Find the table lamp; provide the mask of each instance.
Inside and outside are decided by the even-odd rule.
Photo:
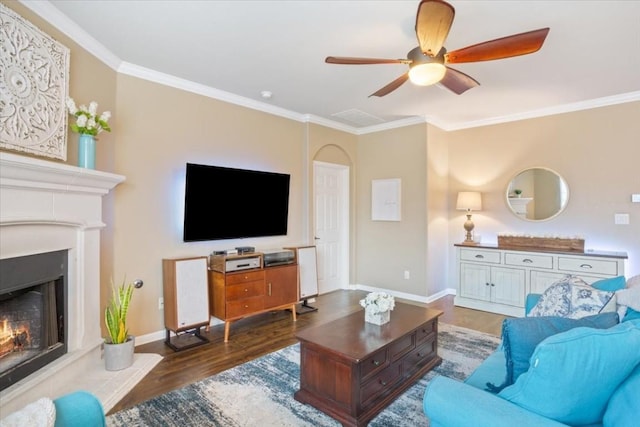
[[[458,210],[465,210],[466,212],[467,219],[464,224],[464,228],[466,231],[466,237],[463,243],[466,244],[473,244],[472,230],[474,229],[474,224],[471,219],[471,211],[479,211],[482,209],[481,198],[481,192],[459,192],[458,194],[456,208]]]

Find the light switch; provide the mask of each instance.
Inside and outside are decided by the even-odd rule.
[[[619,225],[628,225],[629,223],[629,214],[615,214],[614,217],[614,224]]]
[[[635,203],[640,203],[640,194],[632,194],[631,199],[632,202]]]

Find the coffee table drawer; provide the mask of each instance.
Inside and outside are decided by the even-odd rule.
[[[362,360],[360,366],[360,370],[361,376],[364,380],[367,376],[371,375],[387,366],[389,360],[388,356],[388,352],[387,347],[374,353],[370,356]]]
[[[394,385],[402,376],[402,361],[400,360],[388,366],[374,376],[363,385],[361,391],[361,403],[364,408],[374,399],[387,391],[391,391]]]
[[[410,376],[419,370],[437,356],[437,341],[435,335],[434,338],[417,348],[407,355],[403,360],[404,365],[403,370],[405,376]]]
[[[432,321],[424,324],[416,330],[416,346],[420,346],[424,342],[429,339],[433,339],[437,332],[437,322]]]

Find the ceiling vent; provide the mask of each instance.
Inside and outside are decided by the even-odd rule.
[[[376,116],[366,113],[360,110],[354,109],[350,109],[338,113],[332,114],[332,117],[351,123],[361,126],[370,126],[385,123],[385,120]]]

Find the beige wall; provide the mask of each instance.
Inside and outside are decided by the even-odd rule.
[[[627,251],[630,256],[628,274],[640,274],[640,204],[631,204],[629,195],[640,192],[640,176],[637,165],[640,154],[640,102],[447,133],[431,125],[417,125],[358,136],[313,124],[307,124],[256,111],[116,73],[17,2],[3,2],[71,49],[71,95],[79,102],[99,101],[101,109],[113,110],[113,133],[99,136],[97,169],[125,175],[127,180],[105,199],[101,268],[103,307],[109,290],[109,280],[142,278],[146,285],[133,296],[130,331],[137,335],[156,332],[164,328],[163,313],[157,307],[162,291],[161,258],[206,255],[213,250],[245,244],[265,248],[308,243],[312,235],[311,167],[313,159],[348,164],[351,169],[351,282],[426,297],[453,287],[453,243],[463,240],[464,213],[454,210],[457,191],[476,190],[483,192],[483,211],[473,215],[477,230],[485,242],[495,241],[497,232],[584,234],[589,248]],[[184,166],[187,161],[290,173],[292,177],[289,235],[285,237],[230,241],[187,243],[181,242]],[[529,166],[543,166],[556,170],[567,180],[571,193],[567,211],[551,221],[532,223],[521,220],[508,211],[503,195],[508,181],[517,172]],[[402,178],[402,222],[371,222],[371,179]],[[76,164],[77,135],[69,134],[68,164]],[[613,213],[630,213],[630,226],[613,225]],[[216,199],[212,190],[212,210],[229,208]],[[410,270],[411,279],[403,279],[404,270]]]
[[[631,202],[631,194],[640,192],[640,172],[638,168],[640,124],[640,102],[624,104],[497,125],[444,133],[442,137],[449,147],[449,170],[450,242],[460,242],[463,237],[464,212],[454,210],[457,191],[472,190],[481,191],[483,196],[483,211],[474,214],[475,231],[481,235],[483,242],[496,242],[498,232],[545,234],[584,235],[587,248],[615,251],[626,251],[629,256],[627,275],[640,274],[640,204]],[[534,166],[541,166],[553,169],[565,178],[571,192],[566,211],[551,220],[540,222],[525,221],[517,217],[508,210],[504,196],[509,181],[520,170]],[[614,225],[614,213],[629,213],[631,225]],[[449,248],[450,259],[454,259],[454,250]]]
[[[414,125],[407,127],[368,134],[360,136],[358,144],[357,203],[357,252],[356,259],[357,283],[363,285],[384,288],[395,291],[426,296],[427,198],[427,134],[425,125]],[[401,221],[371,221],[371,194],[372,180],[401,178]],[[410,271],[410,279],[404,279],[404,270]]]
[[[121,75],[118,79],[119,144],[116,156],[116,170],[128,179],[116,189],[115,254],[114,271],[133,279],[139,277],[145,281],[145,287],[133,297],[131,312],[131,332],[138,335],[158,331],[164,327],[163,311],[158,310],[158,299],[163,295],[161,260],[165,258],[208,255],[213,249],[230,249],[242,245],[256,246],[257,250],[299,244],[303,239],[303,220],[307,215],[303,212],[304,174],[304,124],[253,110],[228,104],[198,95],[127,76]],[[279,237],[183,243],[182,238],[185,166],[187,162],[267,171],[291,174],[291,180],[288,235]],[[211,185],[211,220],[216,221],[216,211],[235,208],[217,199],[215,185],[227,185],[223,182]],[[261,209],[269,209],[265,206],[256,206],[255,217],[259,221]],[[246,189],[247,197],[251,197],[251,189]]]

